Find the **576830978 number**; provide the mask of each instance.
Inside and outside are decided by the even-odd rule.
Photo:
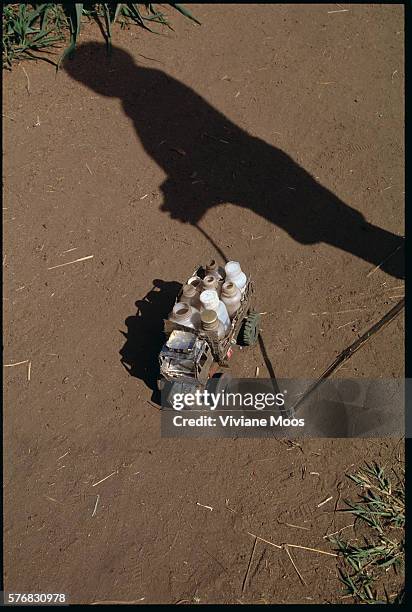
[[[53,604],[57,605],[68,604],[67,594],[61,593],[19,593],[5,592],[4,594],[3,601],[4,605],[21,605],[28,604],[47,605]]]

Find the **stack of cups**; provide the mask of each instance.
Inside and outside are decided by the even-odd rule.
[[[225,330],[222,321],[218,318],[217,313],[213,310],[203,310],[201,314],[201,322],[202,328],[206,331],[216,331],[219,340],[225,337]]]
[[[226,281],[222,286],[221,299],[225,305],[227,309],[229,315],[232,320],[240,306],[242,294],[240,289],[236,286],[234,282],[230,281]]]
[[[175,304],[172,312],[168,319],[183,326],[195,329],[199,329],[200,325],[200,315],[199,311],[194,308],[190,305],[182,302],[179,302]]]
[[[230,318],[228,312],[224,303],[220,300],[216,290],[212,289],[208,289],[203,291],[200,295],[200,300],[204,310],[213,310],[217,315],[218,319],[222,322],[225,332],[225,334],[229,331],[231,323],[230,322]]]

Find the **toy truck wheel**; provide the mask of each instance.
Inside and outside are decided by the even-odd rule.
[[[250,312],[245,319],[239,334],[239,340],[242,345],[249,346],[253,346],[257,341],[259,333],[260,314],[255,312]]]

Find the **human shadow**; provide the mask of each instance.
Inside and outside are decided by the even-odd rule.
[[[161,209],[173,218],[196,227],[208,209],[221,204],[230,203],[249,209],[285,231],[299,243],[309,245],[323,242],[364,260],[397,278],[404,278],[404,259],[403,238],[368,222],[363,215],[345,203],[318,182],[286,153],[240,128],[190,88],[159,69],[143,67],[136,64],[130,54],[116,46],[108,57],[105,45],[93,42],[80,45],[73,58],[65,61],[65,68],[71,77],[103,96],[120,98],[125,113],[133,122],[137,136],[147,152],[167,175],[161,186],[163,197]]]
[[[130,375],[141,379],[153,392],[152,400],[158,401],[157,381],[159,374],[159,367],[158,356],[165,339],[163,331],[163,321],[169,314],[172,309],[177,295],[181,287],[180,283],[172,281],[171,282],[155,279],[151,290],[140,300],[135,303],[137,310],[136,314],[127,318],[125,322],[128,332],[121,332],[127,340],[120,351],[121,362]]]

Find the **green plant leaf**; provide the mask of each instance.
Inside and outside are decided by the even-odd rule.
[[[184,6],[180,4],[170,4],[170,5],[186,17],[192,20],[198,24],[199,25],[201,25],[201,22],[195,18],[191,12]]]

